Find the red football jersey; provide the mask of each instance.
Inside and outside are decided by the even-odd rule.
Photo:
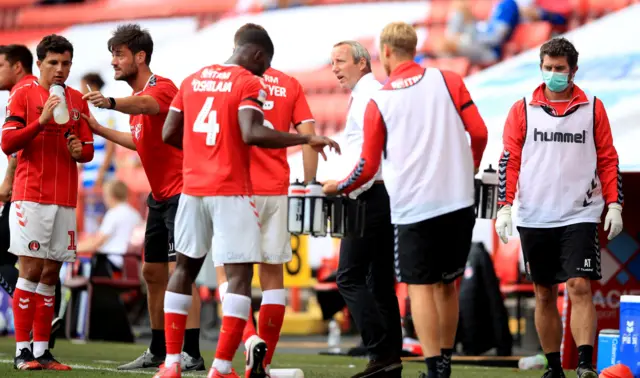
[[[184,160],[183,164],[184,180],[183,193],[196,196],[235,196],[252,194],[249,166],[249,154],[250,146],[244,143],[238,121],[238,110],[245,108],[252,108],[261,112],[263,103],[266,98],[266,90],[260,78],[238,65],[218,64],[206,67],[187,77],[183,82],[180,89],[171,106],[173,111],[184,112],[184,131],[183,142]]]
[[[151,188],[153,198],[158,201],[163,201],[181,192],[182,186],[182,161],[183,155],[182,151],[163,142],[162,137],[162,129],[172,101],[178,90],[171,80],[156,75],[152,75],[142,91],[132,95],[141,96],[152,96],[160,106],[160,112],[155,115],[148,115],[142,114],[130,116],[130,126],[136,148]]]
[[[302,87],[296,79],[270,67],[263,76],[269,99],[263,105],[266,126],[279,131],[288,132],[292,125],[297,126],[305,122],[314,121]],[[251,150],[251,163],[250,172],[254,195],[287,195],[290,179],[290,171],[287,156],[287,149],[266,149],[253,146]]]
[[[49,91],[40,86],[35,77],[29,77],[15,86],[9,98],[7,108],[7,117],[2,130],[2,150],[21,148],[17,153],[17,164],[14,181],[12,201],[27,201],[71,207],[75,207],[77,203],[78,179],[77,162],[68,151],[66,133],[75,134],[84,144],[82,156],[93,157],[93,135],[87,123],[79,114],[89,115],[88,103],[82,99],[82,93],[66,86],[65,95],[70,118],[66,125],[59,125],[52,120],[44,126],[40,126],[39,121],[43,106],[49,96]]]

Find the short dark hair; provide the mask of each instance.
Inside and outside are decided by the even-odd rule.
[[[271,57],[274,55],[274,45],[267,31],[261,26],[253,24],[246,24],[237,31],[234,38],[234,41],[237,46],[252,44],[261,48],[263,52]]]
[[[153,50],[153,41],[149,31],[145,29],[141,29],[140,25],[136,24],[127,24],[118,26],[111,37],[108,42],[108,48],[111,53],[115,47],[123,45],[127,47],[134,55],[141,51],[146,53],[145,63],[149,66]]]
[[[12,45],[0,46],[0,55],[5,55],[5,59],[12,65],[18,62],[20,62],[24,69],[27,74],[32,74],[33,56],[30,50],[26,46],[22,45],[14,44],[10,44]]]
[[[46,57],[49,52],[57,53],[62,54],[68,51],[70,52],[71,58],[73,58],[73,46],[69,40],[62,36],[54,34],[51,34],[43,38],[37,46],[36,50],[36,54],[39,61],[43,61]]]
[[[565,38],[561,37],[557,37],[550,40],[543,44],[540,49],[540,65],[544,61],[544,56],[557,57],[566,57],[569,66],[572,70],[577,66],[578,58],[579,54],[574,45]]]
[[[241,35],[251,30],[253,30],[262,31],[266,33],[266,29],[260,25],[252,23],[246,23],[246,24],[240,27],[236,32],[234,36],[234,44],[237,44],[239,40]]]
[[[101,77],[98,73],[86,73],[82,78],[86,83],[93,87],[97,87],[99,91],[101,89],[102,89],[105,84],[105,83]]]

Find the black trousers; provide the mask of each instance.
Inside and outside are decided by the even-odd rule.
[[[402,346],[402,336],[399,306],[395,290],[394,251],[394,229],[391,223],[389,198],[383,183],[377,183],[357,198],[365,202],[366,209],[364,234],[362,238],[346,238],[341,241],[339,264],[337,275],[337,284],[357,327],[372,360],[400,357]]]

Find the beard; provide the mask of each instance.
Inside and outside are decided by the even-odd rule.
[[[128,82],[136,78],[138,74],[138,70],[136,66],[132,66],[127,69],[121,69],[118,77],[118,73],[116,71],[116,75],[115,80],[120,81],[126,81]]]

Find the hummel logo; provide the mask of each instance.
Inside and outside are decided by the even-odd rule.
[[[22,303],[29,303],[30,301],[30,299],[28,298],[19,298],[19,302]]]
[[[24,305],[23,304],[19,304],[19,307],[24,310],[28,308],[29,306],[28,304]]]

